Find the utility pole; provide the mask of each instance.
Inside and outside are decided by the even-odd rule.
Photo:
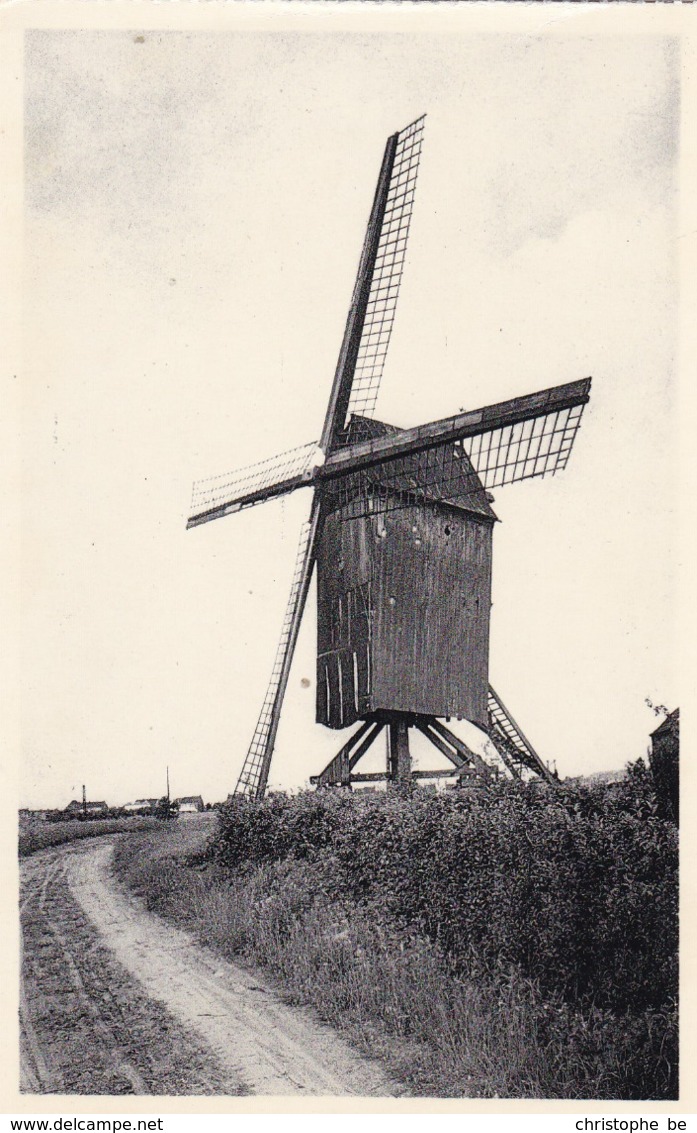
[[[82,788],[82,805],[83,815],[86,816],[87,812],[86,789],[85,785],[83,783]]]

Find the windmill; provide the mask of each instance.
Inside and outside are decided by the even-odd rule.
[[[316,720],[333,730],[357,726],[331,763],[311,781],[321,786],[346,785],[380,779],[399,784],[413,778],[449,775],[462,783],[472,778],[486,781],[499,769],[512,777],[555,780],[488,681],[492,532],[496,521],[489,489],[525,479],[553,474],[566,466],[591,386],[588,378],[403,430],[377,421],[373,416],[396,311],[414,199],[424,126],[422,117],[387,140],[320,440],[231,474],[194,484],[190,528],[304,488],[313,493],[310,514],[302,529],[293,579],[268,689],[234,793],[262,797],[266,789],[284,694],[313,571],[317,565],[318,634]],[[418,729],[450,763],[445,771],[412,771],[409,730]],[[494,763],[469,748],[446,724],[452,718],[468,720],[486,731],[493,745]],[[387,729],[387,765],[383,772],[362,774],[354,769],[383,729]]]

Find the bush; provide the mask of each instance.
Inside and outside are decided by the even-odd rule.
[[[229,867],[291,858],[312,860],[319,868],[324,886],[360,902],[379,901],[390,916],[427,934],[463,973],[517,971],[536,982],[544,994],[559,994],[570,1004],[584,1003],[618,1012],[664,1009],[677,996],[677,831],[628,791],[575,788],[553,793],[534,785],[501,784],[487,792],[415,795],[409,800],[389,793],[358,797],[343,791],[305,793],[293,798],[276,795],[261,803],[235,799],[221,810],[219,831],[211,847],[212,856]]]
[[[413,1092],[432,1097],[492,1097],[624,1099],[669,1099],[677,1097],[677,1018],[674,1006],[623,1013],[588,1003],[573,1003],[557,992],[543,995],[537,982],[524,976],[514,964],[492,963],[487,970],[482,957],[475,957],[468,973],[416,924],[392,913],[387,887],[359,885],[360,898],[347,882],[335,849],[357,806],[376,834],[382,823],[381,844],[401,806],[388,799],[355,802],[340,792],[291,800],[277,797],[260,807],[243,803],[230,809],[240,820],[232,838],[236,868],[205,860],[201,852],[201,831],[172,826],[165,834],[121,841],[117,849],[115,872],[140,894],[150,910],[174,919],[223,956],[262,967],[282,986],[284,999],[312,1005],[328,1023],[346,1031],[362,1049],[385,1060],[391,1072]],[[438,810],[415,812],[401,814],[402,822],[424,830],[427,813],[438,828]],[[298,835],[297,854],[287,850],[300,813],[309,819]],[[245,852],[245,831],[265,860],[255,865]],[[272,860],[269,847],[283,843],[286,847],[284,860]],[[218,834],[214,856],[224,859],[226,840]],[[255,832],[255,813],[264,817]]]
[[[289,857],[314,859],[320,850],[328,848],[342,827],[351,825],[355,811],[355,798],[347,792],[305,792],[293,797],[280,793],[269,794],[261,803],[252,802],[243,797],[234,797],[219,808],[220,823],[218,836],[211,843],[212,856],[231,867],[247,862],[279,861]]]

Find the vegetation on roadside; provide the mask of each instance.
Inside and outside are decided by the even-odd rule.
[[[87,822],[76,820],[67,821],[59,824],[48,824],[40,820],[20,820],[18,839],[18,852],[20,857],[24,857],[44,849],[79,839],[111,834],[157,829],[160,824],[156,818],[130,817],[117,819],[93,819]]]
[[[307,1003],[387,1065],[415,1093],[439,1096],[634,1099],[677,1097],[677,829],[659,816],[649,777],[636,765],[622,784],[550,790],[502,783],[490,791],[359,795],[336,791],[270,796],[263,804],[237,799],[225,807],[205,855],[189,853],[186,868],[177,841],[157,839],[144,854],[130,838],[119,847],[119,871],[155,911],[189,925],[202,940],[225,955],[265,967],[296,1002]]]

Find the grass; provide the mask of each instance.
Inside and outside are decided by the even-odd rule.
[[[640,1041],[629,1033],[622,1041],[620,1024],[610,1012],[593,1009],[574,1011],[558,997],[542,997],[536,984],[511,971],[463,979],[433,941],[388,917],[382,904],[360,904],[326,889],[315,863],[295,859],[246,865],[234,872],[204,859],[201,853],[210,826],[174,824],[162,837],[145,834],[118,844],[115,868],[119,877],[143,897],[149,909],[188,928],[202,942],[229,960],[264,969],[289,1001],[310,1006],[361,1050],[382,1061],[413,1095],[445,1097],[627,1098],[627,1061]],[[667,1022],[656,1013],[651,1024],[660,1036]]]
[[[97,819],[84,822],[79,820],[56,823],[49,823],[38,820],[19,820],[18,851],[20,857],[25,857],[41,850],[78,839],[119,833],[152,830],[162,825],[156,819],[147,817],[130,817],[121,819]]]

